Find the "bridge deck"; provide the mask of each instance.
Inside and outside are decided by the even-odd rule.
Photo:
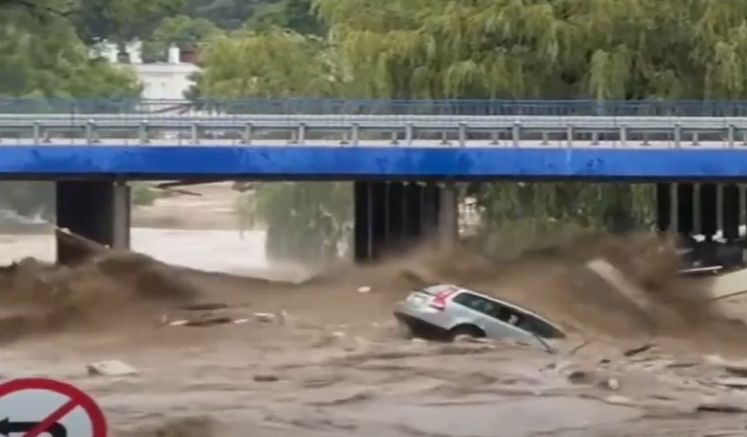
[[[593,179],[644,179],[651,180],[704,178],[712,180],[739,179],[747,181],[747,153],[742,149],[690,147],[680,149],[629,147],[611,148],[589,147],[584,148],[474,147],[333,147],[309,145],[291,146],[272,146],[154,145],[117,145],[97,146],[44,145],[40,146],[2,145],[0,149],[0,176],[9,179],[24,178],[94,177],[119,175],[130,178],[148,179],[190,177],[245,179],[330,179],[345,180],[363,178],[409,179],[437,178],[441,179],[498,178]]]
[[[726,140],[718,141],[683,141],[678,143],[674,141],[652,141],[632,140],[624,142],[620,141],[610,141],[558,140],[544,142],[540,140],[521,140],[517,143],[512,140],[468,140],[463,146],[457,141],[452,140],[445,142],[438,140],[417,139],[407,142],[401,140],[393,144],[391,140],[359,140],[357,144],[344,143],[338,140],[308,140],[301,144],[287,140],[257,139],[248,144],[236,139],[211,139],[201,138],[196,142],[188,138],[172,140],[160,139],[149,139],[147,143],[131,138],[105,138],[92,142],[83,138],[50,138],[42,142],[31,138],[0,138],[0,148],[16,146],[55,147],[72,146],[105,147],[113,146],[150,147],[164,146],[177,147],[228,147],[248,149],[255,148],[271,148],[296,147],[319,148],[407,148],[448,149],[452,148],[499,149],[513,148],[547,150],[552,149],[630,149],[644,152],[650,150],[690,150],[731,149],[747,151],[747,142],[741,141],[730,142]]]
[[[680,178],[747,178],[747,117],[690,117],[522,116],[253,114],[210,116],[182,116],[151,114],[0,114],[0,174],[10,177],[19,174],[26,177],[41,177],[121,174],[131,177],[188,176],[251,178],[302,178],[335,179],[376,177],[381,178],[639,178],[651,179]]]

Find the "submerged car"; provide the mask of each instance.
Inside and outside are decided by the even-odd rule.
[[[678,249],[678,254],[680,258],[680,265],[679,274],[687,276],[715,275],[741,269],[746,267],[743,244],[737,243],[729,243],[701,241],[687,241],[684,246]]]
[[[450,284],[438,284],[411,292],[406,299],[395,304],[394,315],[403,330],[409,335],[430,339],[452,340],[463,335],[474,337],[502,338],[511,337],[528,344],[545,349],[551,349],[547,340],[561,339],[566,337],[559,327],[537,314],[519,306],[478,292]]]

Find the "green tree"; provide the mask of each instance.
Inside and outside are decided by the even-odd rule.
[[[218,27],[222,29],[240,29],[252,15],[258,6],[265,2],[262,0],[189,0],[185,10],[186,14],[194,18],[202,18],[210,21]]]
[[[461,1],[441,0],[384,1],[354,0],[342,3],[331,0],[314,0],[314,10],[329,30],[323,38],[305,36],[293,31],[262,27],[258,16],[254,31],[240,31],[220,36],[206,44],[203,72],[196,87],[201,95],[216,98],[278,97],[447,98],[597,98],[603,111],[605,99],[689,97],[706,96],[707,84],[696,80],[702,70],[681,60],[702,51],[703,67],[713,60],[687,32],[696,20],[683,23],[682,16],[697,17],[697,5],[636,0],[603,3],[570,1],[486,0]],[[577,184],[482,184],[476,195],[488,234],[495,224],[517,223],[524,227],[521,235],[553,233],[570,222],[576,228],[623,230],[646,222],[651,216],[652,190],[648,187]],[[283,211],[303,188],[303,183],[254,194]],[[266,17],[282,13],[282,4],[269,8]],[[304,213],[296,210],[294,217],[314,217],[314,209]],[[264,215],[271,209],[258,209],[252,213]],[[269,23],[288,24],[273,17]]]
[[[477,228],[478,240],[483,242],[487,251],[495,255],[511,255],[534,244],[535,239],[555,239],[571,235],[582,230],[590,231],[627,232],[651,223],[654,217],[653,188],[650,184],[574,183],[487,183],[474,192],[481,217],[481,226]]]
[[[43,24],[37,21],[36,17],[24,10],[16,10],[0,14],[0,87],[0,95],[18,97],[26,96],[41,97],[104,97],[117,98],[139,96],[141,88],[133,71],[108,64],[105,60],[92,57],[90,51],[78,38],[73,28],[65,21],[56,20]]]
[[[382,96],[420,97],[573,98],[614,99],[669,98],[735,98],[744,96],[747,77],[743,73],[747,62],[742,54],[747,46],[747,34],[742,18],[747,12],[747,5],[738,2],[625,0],[618,1],[536,0],[475,0],[467,2],[452,0],[381,1],[353,0],[342,5],[332,0],[314,0],[318,13],[331,28],[330,36],[344,54],[357,79],[369,83],[370,89]]]
[[[268,259],[301,262],[307,264],[322,264],[337,257],[350,236],[352,217],[352,191],[349,183],[321,182],[308,182],[302,183],[287,182],[283,183],[258,183],[242,188],[243,193],[236,206],[240,230],[260,225],[267,230],[266,251]]]
[[[32,2],[25,0],[0,0],[0,11],[4,14],[14,14],[21,12],[30,16],[39,22],[44,23],[62,18],[69,13],[71,4],[66,1],[60,0],[41,0]]]
[[[265,30],[278,27],[292,30],[299,33],[304,34],[322,35],[325,30],[321,22],[312,11],[312,0],[282,0],[270,3],[266,3],[258,7],[247,23],[247,27],[258,30]]]
[[[57,98],[89,98],[93,97],[128,98],[139,96],[141,87],[133,71],[111,65],[105,60],[92,57],[89,50],[78,37],[73,26],[65,19],[65,13],[73,6],[62,1],[50,0],[48,2],[28,3],[3,1],[0,5],[0,97],[31,97],[35,98],[0,107],[0,112],[70,111],[69,103],[53,100]],[[54,214],[54,184],[41,182],[6,182],[0,185],[0,207],[14,209],[23,215],[32,216],[39,213],[48,218]]]
[[[304,96],[315,97],[336,96],[345,85],[333,59],[334,53],[322,38],[305,36],[291,30],[272,28],[264,31],[252,30],[233,31],[213,37],[205,46],[201,57],[204,68],[198,79],[194,92],[213,98],[239,99],[249,97],[291,97]],[[270,259],[310,263],[322,263],[338,254],[340,249],[347,241],[351,224],[352,190],[349,183],[267,183],[248,186],[237,208],[241,229],[258,224],[267,229],[267,252]]]
[[[143,48],[143,57],[145,61],[165,61],[168,49],[173,44],[181,49],[192,50],[197,50],[200,44],[219,32],[219,28],[209,21],[203,18],[194,18],[184,15],[176,15],[178,16],[164,18],[158,25],[148,39],[144,41]]]
[[[233,99],[256,97],[281,98],[286,97],[320,97],[337,95],[342,79],[338,74],[333,58],[335,53],[327,45],[323,39],[305,36],[290,30],[273,28],[266,31],[240,30],[217,35],[208,41],[202,53],[201,59],[204,69],[197,79],[197,84],[202,95],[212,98]]]
[[[179,14],[186,6],[186,0],[71,0],[69,19],[85,43],[92,43],[107,40],[123,44],[134,39],[143,39],[152,33],[164,18]]]

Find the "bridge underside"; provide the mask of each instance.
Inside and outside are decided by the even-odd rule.
[[[436,240],[446,244],[456,241],[458,229],[457,216],[457,195],[453,184],[365,181],[355,181],[354,186],[354,260],[360,263],[380,260],[386,256],[406,250],[425,241]],[[742,220],[742,205],[747,203],[747,196],[734,184],[658,183],[656,187],[657,199],[657,227],[660,231],[675,233],[682,236],[703,235],[708,243],[720,230],[722,238],[728,242],[737,241],[740,237],[739,227]],[[124,182],[101,180],[65,180],[57,182],[56,196],[57,206],[57,225],[96,242],[113,248],[128,249],[130,244],[130,189]],[[83,255],[61,238],[57,245],[57,259],[64,264],[75,264]]]
[[[742,218],[742,203],[745,198],[736,184],[717,184],[705,183],[701,184],[685,183],[669,184],[661,183],[656,185],[657,211],[657,228],[661,231],[665,231],[678,234],[682,236],[695,235],[703,235],[706,241],[712,240],[715,234],[720,233],[722,238],[731,243],[740,238],[739,229]]]
[[[130,189],[127,184],[108,180],[67,180],[56,182],[56,206],[57,226],[101,244],[118,249],[128,249],[130,242]],[[85,255],[65,240],[57,238],[57,261],[68,265],[77,263]]]
[[[457,205],[456,192],[453,184],[413,183],[401,182],[369,182],[359,181],[354,183],[354,206],[355,210],[354,227],[354,260],[361,263],[381,260],[387,254],[397,253],[412,247],[426,240],[439,238],[446,242],[455,242],[457,233]],[[109,180],[64,180],[56,182],[57,226],[93,241],[113,248],[128,249],[130,245],[130,189],[126,183]],[[69,265],[79,262],[86,255],[63,238],[57,240],[57,262]]]
[[[452,184],[393,182],[369,182],[359,181],[354,183],[354,257],[356,262],[367,262],[380,260],[387,255],[401,252],[427,240],[438,239],[446,243],[455,241],[458,233],[457,214],[457,192]]]

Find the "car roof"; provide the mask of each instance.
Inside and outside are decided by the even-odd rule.
[[[424,287],[430,291],[439,291],[443,288],[452,288],[460,293],[463,292],[467,292],[489,300],[496,301],[502,305],[515,310],[532,316],[548,324],[563,333],[563,330],[556,324],[542,316],[522,306],[510,302],[503,299],[481,293],[477,291],[452,284],[437,284],[426,287]]]

